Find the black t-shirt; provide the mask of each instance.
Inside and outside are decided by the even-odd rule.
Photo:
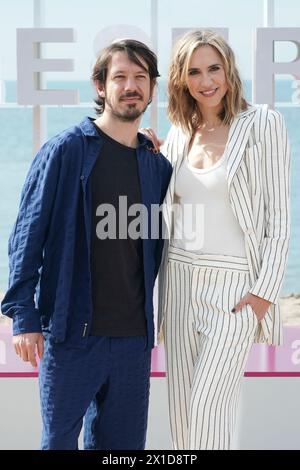
[[[116,336],[129,336],[146,335],[146,321],[144,307],[145,296],[143,266],[143,245],[140,237],[136,239],[128,237],[128,226],[137,216],[128,216],[123,210],[119,211],[119,196],[122,196],[123,205],[125,201],[124,195],[127,197],[127,209],[133,204],[141,204],[141,196],[137,162],[136,150],[121,144],[108,136],[95,125],[103,140],[103,145],[91,175],[92,201],[92,228],[91,261],[93,312],[91,335]],[[119,237],[119,212],[121,212],[122,222],[122,235]],[[100,239],[99,235],[103,238],[103,232],[109,233],[109,238]],[[103,204],[111,206],[99,208]],[[106,224],[110,219],[110,225]]]

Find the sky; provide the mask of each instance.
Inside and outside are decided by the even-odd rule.
[[[229,41],[235,52],[238,65],[243,79],[252,78],[253,33],[256,27],[263,27],[264,11],[264,0],[215,0],[211,2],[199,0],[53,0],[42,0],[44,7],[44,27],[59,28],[74,28],[76,36],[76,43],[46,44],[42,56],[52,58],[70,58],[74,60],[74,71],[70,72],[46,74],[49,80],[88,80],[94,59],[94,50],[96,46],[103,46],[113,38],[118,37],[138,36],[147,42],[151,36],[151,4],[157,3],[158,14],[155,28],[157,32],[156,40],[161,76],[166,77],[171,50],[172,28],[209,28],[218,27],[229,28]],[[16,28],[33,28],[33,10],[34,0],[0,0],[0,80],[16,80]],[[275,0],[275,27],[300,27],[300,0]],[[291,45],[281,45],[278,49],[280,57],[290,61],[295,52]]]

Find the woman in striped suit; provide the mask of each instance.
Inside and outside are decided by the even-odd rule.
[[[163,323],[165,345],[170,418],[173,443],[176,449],[231,449],[239,391],[246,362],[253,342],[264,342],[275,345],[282,344],[282,328],[278,304],[278,298],[286,263],[290,230],[289,201],[289,147],[285,125],[280,114],[264,106],[258,107],[249,106],[243,96],[241,82],[232,50],[222,37],[210,31],[197,31],[186,34],[175,47],[170,68],[168,85],[169,97],[168,114],[173,125],[162,150],[173,164],[173,173],[163,208],[167,234],[160,276],[158,327]]]

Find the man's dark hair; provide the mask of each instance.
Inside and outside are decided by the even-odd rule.
[[[156,79],[160,76],[157,67],[157,58],[155,53],[145,44],[139,41],[131,39],[123,39],[125,40],[116,41],[101,51],[101,52],[97,59],[93,69],[92,77],[91,77],[94,83],[97,81],[104,86],[106,82],[108,67],[111,61],[113,54],[117,52],[125,52],[130,60],[148,72],[150,77],[151,94],[156,83]],[[105,106],[105,99],[99,96],[97,96],[94,100],[97,105],[95,109],[97,114],[100,115],[103,113]],[[147,64],[148,68],[147,70],[145,66],[140,59],[142,59]]]

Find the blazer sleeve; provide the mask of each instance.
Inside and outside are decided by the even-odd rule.
[[[170,155],[171,155],[170,153],[172,141],[172,135],[174,132],[174,126],[172,126],[167,135],[166,138],[161,146],[160,151],[160,153],[164,155],[170,162],[171,160]]]
[[[183,151],[185,143],[185,138],[184,134],[181,129],[173,125],[170,129],[167,135],[166,139],[161,147],[160,151],[169,161],[174,168],[175,164],[180,153]]]
[[[155,260],[155,279],[158,273],[161,261],[163,249],[164,242],[163,233],[163,220],[162,213],[160,210],[159,215],[159,238],[156,243]],[[162,205],[166,194],[171,177],[172,173],[172,167],[169,161],[161,155],[163,159],[162,176],[161,194],[160,201],[160,206]]]
[[[35,293],[39,278],[39,270],[42,266],[43,250],[49,224],[51,211],[55,195],[59,172],[59,161],[58,156],[60,150],[57,146],[46,143],[38,153],[32,164],[23,187],[18,215],[9,242],[8,250],[9,260],[9,288],[2,302],[2,313],[13,319],[13,334],[36,332],[41,332],[40,315],[35,305]]]
[[[283,116],[277,111],[269,110],[267,116],[266,129],[263,142],[262,163],[261,167],[262,171],[262,181],[264,196],[265,236],[261,247],[262,261],[261,269],[258,278],[250,292],[273,303],[277,302],[282,284],[286,266],[290,236],[290,149],[289,142]]]

